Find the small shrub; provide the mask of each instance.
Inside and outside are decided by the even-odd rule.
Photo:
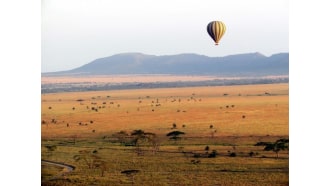
[[[251,157],[255,156],[255,154],[252,150],[249,154],[250,158]]]
[[[212,152],[207,156],[210,158],[215,158],[218,154],[216,150],[212,150]]]
[[[196,164],[198,164],[202,162],[199,160],[191,160],[191,163]]]
[[[56,145],[45,145],[45,146],[50,153],[50,151],[54,151],[58,148],[57,147]]]
[[[173,130],[174,129],[177,127],[176,123],[173,123],[172,126]]]
[[[231,152],[229,155],[229,157],[236,157],[236,153],[235,152]]]
[[[193,156],[195,158],[200,158],[201,156],[201,154],[199,153],[194,153]]]

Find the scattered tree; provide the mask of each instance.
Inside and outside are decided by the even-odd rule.
[[[96,162],[95,163],[96,168],[99,168],[101,171],[101,177],[104,177],[104,174],[107,169],[108,169],[108,165],[106,161],[100,160]]]
[[[236,145],[232,145],[232,150],[234,151],[228,151],[229,157],[236,157],[237,156],[236,151]]]
[[[51,152],[56,150],[57,148],[57,146],[55,145],[46,145],[45,148],[46,146],[47,150]]]
[[[159,144],[155,134],[154,133],[146,132],[142,131],[144,130],[134,130],[131,134],[131,136],[133,136],[132,144],[137,147],[136,148],[137,154],[140,155],[142,154],[142,151],[140,147],[143,144],[147,145],[152,147],[153,154],[154,153],[158,150],[159,146]]]
[[[216,150],[212,150],[212,152],[207,156],[210,158],[215,158],[218,154]]]
[[[230,152],[229,155],[231,157],[236,157],[236,152]]]
[[[179,131],[171,131],[173,132],[169,132],[166,136],[170,137],[170,140],[175,140],[176,141],[181,139],[180,135],[184,135],[186,133]]]
[[[249,151],[249,156],[252,157],[256,155],[252,150],[250,153]]]
[[[45,146],[47,150],[47,156],[51,156],[53,153],[57,148],[57,146],[55,145],[45,145]]]
[[[101,169],[101,176],[103,176],[107,166],[106,163],[106,161],[102,160],[103,159],[99,156],[95,154],[97,154],[97,151],[95,150],[92,151],[88,150],[81,150],[78,155],[73,156],[73,159],[77,162],[81,161],[90,169],[94,169],[98,168]]]
[[[77,137],[77,135],[73,135],[71,136],[72,138],[74,146],[75,145]]]
[[[138,170],[124,170],[126,171],[121,171],[122,174],[124,174],[131,179],[131,182],[133,186],[134,184],[134,176],[139,172],[141,171]]]
[[[77,162],[81,161],[90,169],[100,169],[101,171],[101,177],[103,177],[105,172],[108,168],[108,165],[106,161],[102,160],[102,158],[101,157],[96,155],[96,153],[99,151],[95,150],[91,151],[87,150],[81,150],[78,155],[76,155],[72,158]]]
[[[201,161],[197,159],[198,160],[193,159],[192,161],[191,159],[191,163],[196,164],[194,165],[201,163]]]
[[[214,126],[212,125],[209,126],[209,127],[211,131],[211,138],[214,138],[214,136],[217,131],[218,130],[213,130]]]
[[[131,144],[130,137],[129,139],[129,134],[125,131],[121,131],[119,132],[118,132],[112,135],[113,137],[117,138],[118,142],[124,145],[126,145]]]
[[[276,153],[276,158],[280,157],[277,155],[279,155],[279,151],[284,150],[288,150],[289,148],[289,139],[280,139],[276,141],[274,143],[270,142],[258,142],[258,143],[254,145],[257,146],[264,146],[264,150],[267,151],[272,151]]]
[[[176,123],[173,123],[172,125],[172,129],[176,129],[177,127]]]

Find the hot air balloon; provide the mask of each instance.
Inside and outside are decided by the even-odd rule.
[[[226,30],[226,27],[224,23],[220,21],[214,21],[210,22],[207,26],[207,31],[211,38],[215,41],[215,45],[219,45],[218,44],[220,40],[224,34]]]

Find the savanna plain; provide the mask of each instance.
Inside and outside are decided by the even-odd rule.
[[[41,153],[42,158],[41,181],[42,185],[100,185],[104,186],[117,185],[197,185],[214,186],[219,185],[230,186],[234,185],[251,186],[272,186],[289,185],[289,152],[288,148],[289,130],[289,87],[287,83],[281,84],[270,84],[176,88],[142,89],[53,93],[41,94]]]

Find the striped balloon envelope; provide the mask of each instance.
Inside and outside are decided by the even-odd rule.
[[[214,41],[216,46],[217,45],[218,45],[220,40],[224,34],[226,30],[226,27],[224,23],[220,21],[214,21],[210,22],[207,26],[207,31],[210,36]]]

